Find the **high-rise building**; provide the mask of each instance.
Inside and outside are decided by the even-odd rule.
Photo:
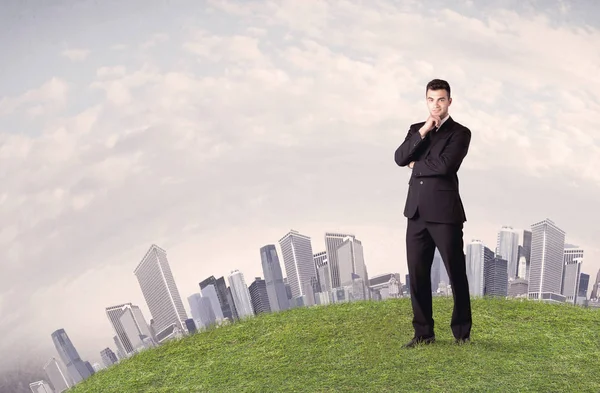
[[[193,318],[188,318],[185,322],[187,329],[189,334],[195,334],[197,331],[197,327],[196,323]]]
[[[490,296],[505,297],[508,293],[508,261],[499,257],[495,257],[484,262],[484,296]]]
[[[440,253],[437,247],[435,249],[433,263],[432,261],[431,276],[431,286],[432,292],[437,292],[438,289],[441,282],[448,284],[450,284],[449,277],[444,263]]]
[[[508,296],[511,297],[523,297],[523,298],[527,297],[528,291],[528,281],[523,278],[518,278],[509,283]]]
[[[105,308],[106,314],[112,326],[114,331],[118,337],[123,348],[125,357],[135,353],[136,349],[144,346],[143,342],[144,338],[152,338],[148,325],[139,307],[130,303],[125,303]]]
[[[312,278],[317,276],[310,237],[300,234],[298,231],[292,230],[279,240],[286,272],[288,284],[290,285],[292,295],[294,299],[304,295],[304,288],[306,283],[311,281]]]
[[[527,260],[525,256],[521,255],[521,251],[520,251],[520,255],[518,265],[518,275],[517,273],[518,278],[523,278],[524,280],[526,276],[527,278]],[[521,250],[522,250],[521,246],[519,246],[519,250]]]
[[[224,317],[219,299],[219,295],[214,285],[213,284],[209,284],[205,286],[201,290],[202,297],[209,299],[214,314],[217,321],[223,321]],[[225,296],[226,294],[226,287],[225,289]]]
[[[561,294],[566,297],[565,301],[571,303],[576,304],[579,293],[579,289],[581,269],[583,258],[577,256],[573,258],[567,256],[565,248],[565,262],[562,279]]]
[[[237,320],[236,321],[240,319],[240,316],[237,310],[237,307],[235,303],[233,294],[231,286],[229,286],[225,289],[227,290],[226,294],[227,298],[226,296],[227,301],[230,306],[231,313],[233,317],[233,320]]]
[[[88,378],[93,374],[82,359],[80,357],[75,347],[64,329],[59,329],[54,331],[51,336],[56,349],[61,359],[65,365],[69,374],[75,383],[77,383]]]
[[[153,243],[139,264],[133,272],[137,278],[142,292],[155,324],[154,328],[157,336],[163,336],[162,331],[168,329],[172,329],[173,324],[179,329],[186,332],[185,321],[188,317],[182,301],[168,261],[166,251]]]
[[[215,324],[217,320],[216,315],[213,309],[211,300],[207,297],[203,297],[200,293],[196,293],[188,296],[188,302],[191,310],[192,318],[196,324],[197,328],[205,329]]]
[[[72,378],[69,374],[61,360],[52,357],[44,366],[44,371],[49,381],[54,388],[55,393],[59,393],[63,392],[67,390],[71,387],[75,385],[75,383]]]
[[[252,303],[248,287],[247,286],[243,274],[238,270],[233,270],[228,278],[234,302],[239,318],[243,319],[254,315],[254,311],[252,307]]]
[[[583,259],[584,257],[584,250],[577,246],[570,244],[565,244],[564,253],[564,258],[563,275],[561,285],[561,294],[565,296],[567,302],[575,304],[576,305],[579,291],[579,282]]]
[[[354,280],[353,274],[362,278],[368,285],[368,279],[366,276],[366,269],[363,248],[361,241],[353,237],[347,237],[338,246],[336,251],[338,264],[338,274],[341,287],[342,286],[352,285]]]
[[[331,283],[331,277],[327,258],[326,251],[322,251],[313,255],[313,258],[317,272],[317,279],[319,288],[319,292],[330,292],[332,288]]]
[[[235,312],[233,309],[233,304],[229,301],[227,285],[223,276],[217,279],[213,276],[211,276],[199,283],[200,288],[204,297],[204,290],[207,286],[211,285],[215,288],[218,299],[223,317],[233,321],[237,319],[234,314]],[[215,311],[217,309],[213,304],[213,309],[215,312],[215,315],[218,316],[218,311]]]
[[[267,292],[268,288],[265,280],[261,279],[260,277],[256,277],[254,282],[249,286],[249,291],[254,312],[257,315],[261,313],[267,313],[271,312],[270,304],[270,300]],[[284,292],[286,287],[283,287]],[[283,285],[283,279],[281,283]]]
[[[471,243],[467,245],[466,257],[467,272],[467,276],[469,287],[470,296],[484,296],[485,278],[484,271],[485,263],[494,260],[494,252],[483,244],[481,240],[474,239]]]
[[[114,335],[116,336],[113,336],[113,340],[117,349],[117,355],[119,359],[123,359],[127,357],[127,355],[124,347],[120,340],[118,335]]]
[[[558,228],[553,221],[549,219],[545,219],[532,225],[532,238],[531,259],[530,276],[528,289],[529,293],[528,295],[529,299],[538,300],[564,302],[565,298],[561,293],[561,289],[564,261],[564,255],[565,233],[562,229]]]
[[[532,232],[529,230],[521,230],[519,238],[519,261],[521,260],[521,256],[525,258],[525,271],[524,275],[519,277],[524,279],[529,280],[529,274],[531,254],[531,248]]]
[[[33,382],[29,384],[32,393],[54,393],[49,384],[44,380],[40,380],[40,381]]]
[[[518,233],[514,231],[513,227],[509,226],[503,226],[500,230],[497,237],[497,254],[496,256],[507,261],[507,265],[508,279],[512,280],[517,276],[518,270],[519,248],[519,238]]]
[[[595,281],[593,285],[592,286],[592,291],[590,295],[590,300],[598,300],[600,297],[600,268],[597,273]]]
[[[108,347],[106,348],[100,352],[102,361],[105,366],[107,368],[114,364],[118,363],[118,360],[116,354]]]
[[[354,238],[354,234],[345,234],[341,233],[325,232],[325,240],[326,252],[329,268],[331,285],[332,289],[342,287],[340,276],[339,266],[337,256],[337,250],[339,246],[343,243],[346,238]]]
[[[289,309],[289,302],[287,297],[281,265],[278,257],[275,245],[269,244],[260,248],[260,252],[262,267],[269,303],[269,310],[275,312]]]
[[[588,287],[589,283],[590,276],[588,274],[584,273],[580,273],[579,288],[578,293],[578,297],[583,298],[587,298]]]

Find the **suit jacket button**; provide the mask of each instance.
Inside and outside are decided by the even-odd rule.
[[[420,181],[420,184],[423,184],[423,181]]]

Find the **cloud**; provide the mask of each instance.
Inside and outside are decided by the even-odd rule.
[[[198,290],[197,283],[210,274],[221,275],[239,267],[248,281],[261,274],[258,249],[281,238],[292,227],[314,238],[313,251],[322,251],[324,231],[350,231],[363,241],[369,273],[406,272],[402,210],[410,171],[395,166],[391,156],[411,124],[425,118],[424,85],[434,77],[448,78],[453,88],[452,116],[473,131],[473,142],[461,174],[461,189],[467,208],[466,241],[478,237],[493,246],[498,228],[506,224],[525,227],[548,215],[567,230],[568,238],[586,248],[587,272],[597,268],[597,213],[580,211],[599,197],[599,145],[591,132],[600,104],[596,96],[599,80],[587,76],[600,62],[593,46],[598,31],[557,25],[546,17],[525,16],[499,9],[465,13],[442,7],[432,14],[417,3],[360,2],[320,3],[277,2],[259,3],[211,2],[210,17],[223,21],[223,29],[195,25],[158,35],[148,31],[142,46],[130,52],[108,45],[101,64],[83,63],[84,77],[53,77],[38,88],[0,100],[0,117],[22,125],[18,110],[45,115],[36,134],[0,132],[0,175],[5,181],[0,197],[0,245],[6,251],[0,283],[0,307],[20,303],[8,323],[0,322],[0,335],[16,342],[23,336],[41,343],[39,351],[51,351],[48,335],[57,327],[65,327],[92,360],[113,336],[103,308],[127,300],[146,308],[132,271],[152,242],[166,248],[183,299]]]
[[[53,77],[38,88],[31,89],[16,97],[3,97],[0,101],[0,117],[12,114],[17,110],[23,107],[28,107],[30,114],[38,115],[63,108],[66,103],[69,87],[66,81],[57,77]]]
[[[88,58],[88,57],[91,52],[89,49],[67,49],[63,51],[62,50],[61,54],[66,57],[70,60],[72,61],[79,62],[83,61]]]
[[[167,42],[169,38],[169,35],[164,33],[155,33],[152,38],[144,42],[140,47],[143,49],[148,49],[154,47],[159,44],[162,43]]]

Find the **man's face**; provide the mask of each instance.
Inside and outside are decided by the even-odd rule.
[[[448,113],[448,109],[451,104],[452,99],[448,97],[448,92],[444,89],[433,90],[429,89],[426,94],[426,99],[428,107],[430,114],[434,116],[439,116],[442,120]]]

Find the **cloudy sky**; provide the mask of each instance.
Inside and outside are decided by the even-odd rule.
[[[478,238],[494,249],[497,232],[503,224],[523,228],[548,217],[567,232],[567,241],[585,248],[584,271],[594,277],[600,266],[600,213],[592,207],[600,200],[600,135],[597,123],[600,106],[600,7],[593,1],[536,1],[456,2],[384,1],[252,1],[55,1],[41,2],[13,0],[0,4],[0,173],[2,184],[0,191],[0,352],[4,361],[36,356],[42,361],[55,355],[49,334],[64,327],[85,359],[99,362],[99,351],[112,344],[112,331],[103,308],[123,302],[137,303],[151,319],[132,271],[153,242],[166,249],[184,304],[203,278],[241,269],[248,283],[261,274],[259,247],[276,242],[292,228],[313,238],[313,252],[324,250],[324,231],[349,231],[363,241],[369,275],[392,272],[406,273],[403,210],[410,170],[396,166],[392,157],[410,125],[427,117],[423,88],[431,78],[447,78],[453,89],[452,117],[472,130],[471,150],[460,171],[461,191],[466,208],[465,241]]]

